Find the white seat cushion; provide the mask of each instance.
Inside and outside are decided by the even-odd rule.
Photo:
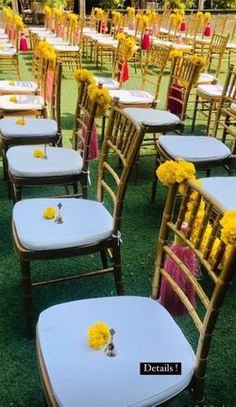
[[[193,136],[189,135],[185,136],[164,135],[159,138],[159,142],[162,148],[166,150],[169,155],[174,158],[181,158],[188,161],[199,162],[204,161],[208,161],[221,160],[229,157],[230,153],[230,149],[224,144],[220,141],[215,138],[208,136]]]
[[[220,98],[222,94],[223,90],[223,86],[219,85],[207,84],[209,85],[205,84],[207,85],[199,85],[197,89],[198,93],[204,94],[207,96],[213,97],[217,97]]]
[[[199,78],[197,82],[198,85],[203,84],[209,84],[216,83],[217,80],[216,77],[206,72],[203,72],[202,74],[201,72]]]
[[[24,93],[24,94],[28,93],[32,93],[36,91],[38,87],[36,83],[31,81],[14,81],[14,83],[13,85],[9,84],[9,81],[3,80],[1,80],[0,83],[0,93],[4,93],[5,92],[8,94],[13,93],[11,94],[18,93]]]
[[[49,136],[53,137],[57,135],[58,127],[56,121],[51,119],[33,118],[26,118],[26,125],[16,125],[16,118],[7,117],[0,120],[0,131],[3,136],[7,138],[20,137],[36,137]]]
[[[117,89],[119,90],[111,90],[109,91],[110,95],[112,98],[117,97],[119,98],[119,102],[123,104],[150,104],[154,101],[154,97],[150,94],[144,91],[138,90],[123,90]]]
[[[103,205],[96,201],[72,198],[64,199],[55,199],[27,199],[19,202],[14,206],[13,213],[13,220],[15,224],[18,236],[23,246],[31,250],[49,250],[87,245],[96,243],[111,236],[113,227],[113,218]],[[64,222],[59,225],[52,220],[43,219],[43,211],[48,207],[56,207],[60,201],[63,206],[61,212]]]
[[[68,148],[47,147],[47,155],[48,159],[35,158],[33,155],[33,151],[38,148],[42,150],[42,146],[18,146],[8,149],[7,156],[9,171],[16,176],[23,177],[36,177],[59,176],[80,174],[82,170],[83,161],[79,152]]]
[[[47,38],[46,41],[50,44],[54,46],[68,46],[69,44],[69,42],[67,41],[62,40],[64,39],[58,38]]]
[[[0,52],[0,57],[3,56],[1,57],[7,56],[11,56],[16,55],[16,48],[7,48],[5,49],[1,49]]]
[[[136,407],[155,406],[162,403],[182,391],[189,383],[193,374],[196,359],[192,348],[176,323],[162,305],[150,298],[131,296],[122,296],[118,297],[96,298],[65,303],[51,307],[41,313],[38,322],[38,341],[53,393],[59,405],[65,407],[122,407],[129,406]],[[116,357],[107,357],[104,350],[95,351],[87,345],[87,329],[97,321],[103,321],[111,328],[115,329],[114,342],[117,353]],[[162,362],[168,364],[168,362],[181,362],[183,372],[179,375],[139,375],[140,362]]]
[[[39,96],[27,95],[16,95],[16,102],[11,102],[9,99],[10,97],[6,95],[2,96],[0,96],[0,109],[5,110],[17,111],[18,110],[42,110],[42,109],[44,105],[44,101],[43,97]]]
[[[226,48],[227,49],[236,49],[236,42],[228,42]]]
[[[155,109],[147,109],[127,108],[123,110],[134,120],[139,124],[143,123],[144,125],[149,126],[159,126],[176,125],[180,123],[181,122],[178,116],[175,115],[165,110]]]
[[[95,76],[96,83],[99,84],[99,83],[103,85],[103,87],[111,90],[118,89],[119,89],[119,83],[115,80],[111,78],[103,77],[99,77]]]
[[[236,103],[232,103],[230,106],[230,109],[234,112],[236,113]]]
[[[80,48],[79,46],[67,45],[55,45],[54,47],[56,51],[61,52],[77,52],[81,49]]]
[[[232,176],[228,177],[213,177],[201,178],[200,180],[203,186],[220,204],[224,206],[226,210],[236,210],[236,177],[230,177]]]

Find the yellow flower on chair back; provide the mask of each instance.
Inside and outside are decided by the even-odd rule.
[[[17,102],[17,98],[16,95],[12,95],[9,97],[9,101],[13,103],[16,103]]]
[[[108,343],[110,338],[110,330],[108,326],[103,322],[98,322],[91,326],[89,327],[87,332],[88,334],[87,342],[89,346],[96,350],[97,350],[101,349],[104,345]]]
[[[129,18],[130,16],[130,18],[135,16],[135,8],[133,7],[128,7],[126,8],[127,12]]]
[[[104,88],[102,88],[94,84],[90,84],[88,87],[88,95],[90,99],[92,102],[96,102],[98,105],[97,112],[96,116],[102,116],[111,106],[112,99],[111,98],[108,90]]]
[[[33,157],[37,158],[41,158],[45,155],[44,154],[43,150],[39,149],[35,149],[33,152]]]
[[[196,65],[198,65],[203,69],[207,64],[206,58],[203,55],[199,54],[194,54],[196,55],[192,55],[190,58],[191,63],[192,63]]]
[[[91,83],[91,84],[96,82],[94,77],[93,76],[91,72],[86,69],[78,69],[74,71],[74,78],[79,82],[87,82]]]
[[[223,217],[220,222],[222,226],[221,235],[222,239],[226,245],[230,244],[235,246],[236,242],[236,211],[234,210],[228,210],[230,211],[226,211]]]
[[[104,11],[100,8],[95,7],[95,11],[96,17],[99,19],[97,20],[102,20],[102,19],[104,15]]]
[[[47,17],[50,17],[52,13],[52,9],[48,6],[46,5],[43,9],[43,10]]]
[[[112,19],[114,24],[117,25],[120,23],[122,16],[120,12],[114,11],[112,13],[113,18],[112,16]]]
[[[172,184],[177,183],[181,184],[184,180],[189,179],[193,179],[195,178],[196,170],[193,164],[189,162],[182,160],[178,161],[168,160],[159,166],[156,172],[158,178],[163,184],[168,185],[168,186]]]

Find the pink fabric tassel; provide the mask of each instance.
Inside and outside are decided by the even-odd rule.
[[[161,304],[167,309],[172,316],[183,316],[189,314],[187,309],[179,298],[175,293],[165,278],[163,277],[161,282],[160,299]],[[165,271],[170,275],[182,290],[190,301],[192,305],[195,305],[196,298],[195,297],[195,292],[194,288],[191,283],[187,279],[184,274],[174,262],[171,258],[167,256],[164,266]],[[171,249],[180,260],[182,261],[192,274],[194,276],[196,275],[197,267],[197,262],[196,257],[194,253],[189,247],[183,246],[174,242],[171,246]],[[186,229],[186,224],[184,221],[181,229],[184,233]]]
[[[150,48],[151,44],[149,32],[147,29],[146,32],[144,34],[142,38],[141,45],[142,49],[144,50],[148,50]]]
[[[210,23],[208,23],[205,28],[204,32],[204,36],[210,37],[212,35],[212,31]]]
[[[25,34],[22,33],[20,39],[20,47],[19,45],[20,51],[25,52],[29,51],[28,50],[28,44],[26,39]]]
[[[96,159],[99,155],[98,137],[96,124],[94,120],[90,139],[89,152],[89,156],[88,154],[89,159]],[[86,127],[88,125],[89,121],[89,116],[86,114],[85,113],[83,121]],[[85,140],[86,134],[86,130],[84,126],[82,129],[82,136]],[[80,147],[83,151],[83,147],[81,144]]]
[[[180,29],[181,32],[185,32],[187,29],[187,24],[185,20],[183,20],[181,24]]]
[[[119,62],[118,65],[118,82],[121,83],[122,83],[128,80],[129,78],[129,70],[128,63],[126,62]]]
[[[170,92],[170,96],[168,100],[167,107],[167,111],[168,109],[171,113],[175,114],[180,117],[182,112],[183,105],[182,104],[183,96],[181,90],[182,90],[182,86],[180,84],[176,84],[175,83],[174,88],[172,88]],[[174,98],[176,99],[171,99]]]
[[[50,70],[49,70],[47,74],[47,85],[46,94],[46,98],[48,102],[51,102],[52,98],[53,87],[54,75],[54,71]]]
[[[102,20],[101,27],[101,33],[104,33],[102,34],[106,33],[107,27],[105,22],[103,21]]]

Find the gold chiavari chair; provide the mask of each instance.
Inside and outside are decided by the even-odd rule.
[[[223,89],[223,85],[213,84],[201,84],[197,87],[194,108],[192,127],[192,132],[194,131],[196,118],[198,113],[204,116],[207,120],[206,129],[206,133],[212,132],[211,131],[210,127],[212,123],[212,115],[216,114],[217,107],[221,98]],[[216,60],[215,74],[217,78],[219,75],[224,53],[229,39],[229,34],[225,35],[219,35],[214,32],[211,42],[207,56],[208,66],[213,68],[213,61]]]
[[[24,145],[47,144],[60,145],[62,144],[61,123],[61,88],[62,66],[58,62],[55,66],[55,70],[52,91],[52,97],[49,106],[50,118],[40,118],[28,117],[25,120],[25,116],[19,118],[19,125],[15,117],[6,117],[0,120],[0,133],[2,145],[4,176],[8,181],[7,161],[6,156],[9,147],[20,145]],[[45,74],[47,77],[48,65],[47,60],[45,64],[46,70]]]
[[[202,170],[206,171],[210,174],[211,169],[219,167],[225,168],[232,174],[236,168],[235,147],[236,133],[235,129],[236,115],[236,102],[236,73],[232,66],[227,75],[224,87],[223,94],[218,110],[215,121],[213,133],[206,136],[194,135],[183,135],[179,136],[169,135],[164,135],[160,137],[157,143],[157,165],[168,160],[173,160],[177,161],[180,159],[193,162],[197,170]],[[233,145],[231,149],[225,145],[225,138],[228,133],[233,139]],[[223,128],[223,142],[216,138],[219,127]],[[153,193],[156,189],[157,177],[155,175],[153,183]]]
[[[79,151],[61,147],[49,146],[44,148],[43,165],[41,159],[34,158],[35,146],[16,146],[9,149],[6,155],[8,166],[8,172],[9,178],[12,188],[14,203],[21,199],[22,188],[34,186],[51,185],[66,186],[68,191],[68,187],[72,186],[74,191],[74,196],[79,197],[87,198],[88,180],[89,168],[90,142],[98,105],[96,101],[92,102],[89,97],[88,92],[88,87],[91,82],[81,82],[78,91],[78,98],[76,108],[74,130],[74,136],[80,139],[80,147]],[[77,191],[79,182],[81,186],[81,191]],[[36,147],[41,151],[40,146]],[[100,84],[98,88],[103,88]]]
[[[78,278],[104,274],[110,272],[114,273],[115,281],[118,294],[124,293],[120,254],[120,231],[122,215],[122,211],[129,175],[142,141],[144,130],[129,120],[125,113],[114,107],[110,116],[100,158],[98,174],[97,200],[77,199],[73,198],[59,199],[54,198],[46,199],[29,199],[20,201],[15,204],[13,212],[13,239],[16,252],[19,259],[23,282],[23,294],[28,336],[34,333],[33,319],[32,286],[41,285],[39,281],[35,283],[31,281],[31,275],[30,266],[33,261],[40,261],[61,258],[76,257],[101,252],[103,268],[98,270],[78,273]],[[47,207],[57,207],[58,205],[60,213],[55,216],[55,221],[44,219],[43,214]],[[75,278],[76,277],[68,276],[56,279],[45,279],[41,284]],[[108,249],[112,255],[112,264],[108,265],[106,253]],[[116,161],[113,156],[120,158],[122,170],[117,169]],[[112,205],[112,213],[106,209],[106,204]],[[30,228],[23,224],[27,217],[27,223]]]
[[[89,405],[96,407],[108,405],[142,405],[149,406],[165,404],[187,388],[193,397],[193,405],[201,407],[205,406],[205,379],[210,368],[207,364],[211,354],[211,339],[216,335],[215,326],[233,277],[236,265],[236,245],[226,245],[221,232],[224,228],[221,223],[222,217],[228,213],[202,188],[198,187],[193,181],[186,181],[184,185],[187,192],[182,198],[180,207],[176,199],[178,183],[170,186],[165,206],[157,247],[151,297],[131,296],[117,296],[79,300],[50,307],[40,314],[37,326],[36,343],[39,369],[45,398],[48,406],[56,407],[60,404]],[[172,289],[173,295],[178,298],[188,314],[183,324],[180,318],[174,319],[161,303],[160,286],[164,278]],[[113,341],[108,334],[107,339],[112,347],[112,352],[108,354],[107,341],[102,342],[100,350],[95,351],[86,343],[87,329],[96,321],[104,321],[107,329],[114,336]],[[169,239],[174,237],[197,257],[204,278],[199,279],[198,273],[194,274],[168,244]],[[167,255],[179,270],[180,279],[173,278],[166,270],[164,260]],[[195,307],[189,300],[181,283],[182,279],[195,293],[197,299]],[[188,203],[192,209],[187,235],[181,231],[181,227],[186,218]],[[85,365],[90,375],[78,375]],[[171,373],[167,375],[154,374],[145,376],[152,372]],[[205,207],[204,216],[200,213],[200,205]],[[196,212],[200,215],[196,226]],[[145,333],[140,336],[140,325]],[[66,379],[67,386],[62,386]],[[91,388],[97,391],[89,392]]]

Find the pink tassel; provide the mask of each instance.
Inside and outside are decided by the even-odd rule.
[[[181,32],[185,32],[187,29],[187,24],[185,20],[183,20],[181,24],[180,29]]]
[[[95,121],[94,121],[91,134],[90,140],[89,151],[89,156],[88,154],[89,159],[96,159],[99,155],[98,138],[97,129]],[[88,124],[89,120],[89,116],[86,114],[85,113],[83,121],[86,127]],[[82,137],[85,138],[86,136],[86,130],[84,126],[82,128]],[[83,151],[83,145],[80,145],[80,147]]]
[[[205,28],[204,32],[204,36],[210,37],[212,35],[212,31],[210,23],[208,23]]]
[[[163,277],[161,282],[160,299],[161,304],[167,309],[172,316],[183,316],[188,314],[187,308],[183,304],[179,297],[175,293],[165,278]],[[192,305],[195,305],[196,298],[195,297],[195,291],[191,283],[187,279],[184,274],[174,262],[171,258],[167,256],[164,266],[165,271],[170,275],[182,290],[190,301]],[[196,275],[197,267],[197,262],[196,257],[193,251],[188,247],[182,246],[176,242],[171,245],[171,249],[180,260],[182,261],[192,274],[194,276]],[[185,234],[187,230],[186,226],[186,222],[182,223],[181,230]]]
[[[54,76],[54,72],[53,70],[49,70],[47,74],[47,85],[46,94],[46,98],[48,102],[51,102],[52,98],[53,86]]]
[[[118,65],[118,82],[121,83],[122,83],[128,80],[129,78],[129,72],[128,63],[126,62],[119,62]]]
[[[28,44],[24,33],[22,33],[20,39],[20,43],[19,47],[21,52],[27,52],[28,50]]]
[[[143,36],[141,42],[141,46],[143,50],[148,50],[150,48],[151,44],[149,32],[147,29]]]
[[[182,85],[178,84],[175,84],[172,88],[170,92],[170,97],[168,98],[167,109],[169,111],[174,114],[175,114],[180,117],[182,113],[182,110],[183,106],[181,102],[183,101],[183,96],[181,91],[182,89]],[[174,98],[176,99],[171,99]]]
[[[133,20],[131,21],[129,27],[131,30],[135,30],[136,28],[136,23],[135,19],[131,19]]]
[[[104,33],[102,34],[106,33],[107,27],[105,22],[103,21],[102,20],[101,27],[101,33]]]

